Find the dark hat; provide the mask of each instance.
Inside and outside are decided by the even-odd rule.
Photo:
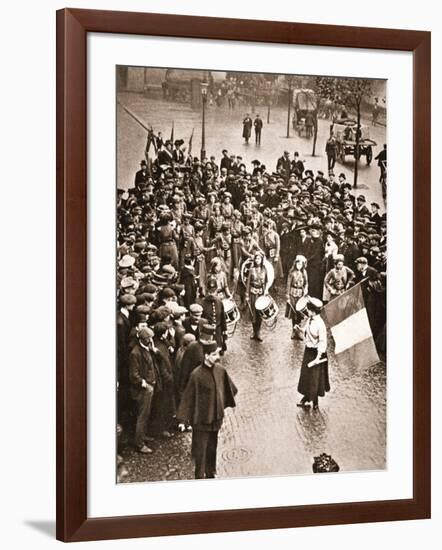
[[[160,322],[158,322],[154,325],[153,330],[156,337],[160,337],[167,332],[168,328],[168,324],[162,321]]]
[[[368,264],[368,262],[367,258],[366,258],[362,256],[360,257],[358,257],[355,262],[357,264]]]
[[[214,343],[215,343],[215,350],[216,348],[216,343],[215,339],[216,327],[213,325],[207,324],[203,324],[200,330],[199,340],[201,344],[206,345],[210,345]]]
[[[176,293],[171,288],[167,287],[166,289],[165,287],[162,293],[164,299],[175,298],[176,298]]]
[[[207,290],[209,291],[213,291],[217,289],[217,281],[215,277],[210,277],[207,281]]]
[[[147,284],[146,284],[143,290],[147,293],[153,295],[157,292],[158,289],[156,285],[149,283]]]
[[[124,295],[120,296],[120,304],[124,306],[133,305],[137,304],[137,300],[135,296],[131,294],[122,294]]]
[[[154,333],[150,328],[146,327],[147,328],[143,328],[139,331],[138,336],[139,339],[147,340],[151,339],[154,335]]]
[[[195,315],[196,314],[202,315],[203,311],[203,309],[201,305],[196,303],[189,305],[189,311],[190,313]]]

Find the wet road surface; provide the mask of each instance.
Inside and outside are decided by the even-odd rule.
[[[277,326],[273,331],[262,328],[263,344],[250,340],[251,328],[247,318],[242,318],[221,362],[239,389],[235,409],[227,409],[224,424],[219,435],[218,460],[218,478],[312,473],[313,456],[324,452],[331,454],[343,471],[382,469],[386,467],[386,373],[383,363],[368,369],[360,369],[353,365],[338,366],[331,352],[329,366],[331,390],[320,402],[319,411],[301,409],[295,405],[301,396],[296,392],[304,345],[300,342],[291,340],[291,322],[284,317],[284,291],[271,290],[280,307]],[[312,142],[296,136],[286,140],[286,112],[282,109],[272,109],[270,126],[266,124],[265,112],[261,112],[264,122],[262,146],[244,145],[241,138],[243,113],[248,109],[241,107],[232,113],[212,106],[207,112],[206,149],[208,155],[214,154],[219,162],[222,148],[227,148],[232,153],[241,154],[248,166],[257,157],[272,170],[283,150],[298,151],[310,169],[327,171],[324,150],[329,121],[320,121],[316,158],[311,157]],[[190,458],[191,433],[179,433],[169,440],[158,440],[150,444],[155,453],[145,456],[127,448],[122,451],[128,473],[125,482],[165,480],[193,479],[193,468]],[[175,126],[175,138],[182,137],[186,143],[194,127],[193,153],[199,155],[201,114],[182,104],[148,100],[141,95],[124,93],[118,98],[149,125],[168,139],[173,119]],[[124,113],[120,111],[117,136],[118,156],[118,187],[132,187],[134,175],[144,154],[146,132]],[[379,170],[374,161],[369,167],[362,160],[359,173],[359,188],[369,201],[375,200],[382,205],[381,189],[378,182]],[[373,149],[376,156],[385,140],[385,128],[377,127],[371,130],[371,136],[379,145]],[[352,181],[352,165],[336,163],[335,173],[346,172],[348,181]]]
[[[284,317],[283,292],[275,293],[280,310],[276,327],[273,331],[262,327],[263,343],[250,340],[251,326],[247,319],[242,318],[232,339],[228,340],[228,351],[221,361],[238,388],[235,409],[227,409],[224,423],[219,435],[218,458],[218,478],[299,474],[312,473],[313,457],[323,452],[330,454],[339,464],[341,471],[379,470],[386,467],[386,367],[382,364],[363,370],[352,365],[338,366],[331,352],[329,367],[331,390],[320,402],[320,410],[302,409],[296,406],[301,396],[296,391],[302,359],[304,343],[290,339],[292,323]],[[157,440],[150,445],[156,450],[152,455],[143,456],[129,449],[122,452],[129,474],[125,481],[143,481],[193,479],[193,468],[190,457],[191,433],[179,433],[170,440]]]
[[[214,155],[218,164],[224,148],[228,149],[229,154],[241,155],[249,170],[253,159],[257,159],[264,163],[271,174],[276,168],[276,162],[286,148],[293,159],[293,152],[298,151],[301,159],[305,161],[305,167],[327,173],[327,160],[325,154],[325,145],[329,132],[330,121],[320,119],[316,149],[316,156],[312,157],[312,141],[297,135],[293,129],[290,130],[291,137],[286,139],[287,119],[287,111],[282,108],[272,108],[270,124],[266,123],[267,107],[257,107],[255,112],[263,117],[262,143],[259,147],[254,144],[254,132],[247,146],[242,138],[242,122],[245,112],[251,112],[250,107],[237,107],[232,113],[227,108],[207,107],[206,118],[206,156]],[[155,133],[161,130],[164,140],[169,139],[173,120],[175,139],[183,138],[187,150],[190,136],[194,128],[192,153],[199,156],[201,145],[201,110],[193,110],[185,104],[148,99],[140,94],[124,92],[119,94],[118,99],[146,124],[151,124]],[[134,176],[144,155],[147,133],[119,106],[117,124],[117,145],[118,149],[117,176],[118,187],[123,188],[133,187]],[[363,158],[359,163],[358,190],[366,196],[367,202],[376,201],[383,207],[382,191],[379,182],[379,169],[375,160],[368,166]],[[381,126],[369,127],[371,138],[378,143],[373,148],[374,158],[386,142],[386,128]],[[353,163],[350,156],[345,164],[337,162],[334,169],[336,175],[344,171],[349,182],[353,182]]]

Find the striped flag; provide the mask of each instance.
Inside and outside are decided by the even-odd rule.
[[[330,327],[335,344],[335,352],[338,363],[344,365],[352,364],[359,367],[368,367],[380,362],[375,345],[366,310],[360,282],[325,305],[323,311]]]

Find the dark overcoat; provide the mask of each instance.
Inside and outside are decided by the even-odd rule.
[[[203,308],[203,317],[208,320],[210,324],[216,327],[215,337],[218,346],[224,349],[225,341],[225,334],[227,330],[225,313],[222,301],[218,297],[208,294],[203,300],[201,304]]]
[[[251,134],[251,131],[253,123],[252,119],[250,117],[246,117],[243,121],[243,132],[242,137],[247,139],[250,138]]]
[[[184,422],[188,422],[193,426],[206,425],[221,421],[224,416],[224,410],[228,407],[235,407],[235,396],[238,390],[224,368],[218,364],[210,368],[202,364],[193,371],[181,399],[180,405],[177,414],[178,419]]]
[[[182,394],[189,380],[191,374],[195,368],[203,362],[204,358],[204,353],[202,343],[196,341],[189,344],[186,348],[182,357],[180,369],[177,373],[178,378],[174,381],[176,386],[178,395]]]

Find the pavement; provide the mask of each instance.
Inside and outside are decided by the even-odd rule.
[[[292,325],[284,316],[284,288],[271,290],[280,308],[277,325],[274,330],[263,328],[263,344],[250,340],[251,326],[244,314],[221,362],[238,387],[237,406],[228,410],[219,436],[218,459],[218,477],[225,478],[253,476],[307,474],[312,472],[313,457],[323,452],[331,454],[343,472],[386,469],[386,366],[381,363],[368,369],[360,369],[354,365],[338,365],[331,352],[329,366],[331,390],[320,402],[319,411],[301,409],[295,405],[301,396],[296,392],[304,344],[290,339]],[[207,113],[206,147],[207,155],[213,154],[219,159],[223,148],[242,155],[247,164],[257,157],[273,170],[277,159],[286,148],[291,152],[298,151],[308,167],[326,170],[326,159],[323,155],[329,122],[321,120],[317,145],[318,156],[311,157],[312,142],[297,136],[285,139],[287,114],[282,110],[271,110],[271,123],[263,125],[262,146],[244,145],[241,137],[243,109],[230,113],[212,106]],[[122,452],[128,474],[124,481],[133,482],[193,479],[193,467],[190,457],[191,433],[178,433],[170,440],[156,440],[150,445],[155,451],[150,455],[141,455],[128,446]],[[193,153],[200,154],[200,113],[180,104],[148,100],[139,94],[120,94],[119,99],[146,123],[152,124],[154,131],[161,130],[164,137],[169,137],[173,119],[176,138],[181,137],[187,142],[194,127]],[[118,186],[132,187],[134,174],[144,154],[146,132],[120,108],[117,135],[118,152]],[[379,173],[376,163],[367,167],[363,161],[360,166],[359,192],[364,193],[369,201],[374,200],[383,205],[378,179]],[[372,128],[371,137],[380,144],[375,150],[375,155],[385,141],[385,127]],[[335,173],[343,171],[352,182],[352,166],[337,163]],[[267,112],[260,113],[265,123]]]
[[[242,137],[242,120],[246,112],[252,113],[250,108],[242,106],[232,111],[214,106],[207,106],[206,117],[206,156],[214,155],[219,163],[222,149],[226,148],[232,154],[241,155],[248,168],[252,168],[251,161],[257,159],[264,163],[270,171],[276,170],[276,162],[284,150],[288,150],[293,158],[293,152],[298,151],[307,168],[327,172],[327,160],[325,154],[325,145],[329,132],[330,121],[319,119],[318,137],[316,147],[316,157],[312,156],[312,141],[298,136],[291,127],[290,138],[286,138],[287,130],[287,111],[280,108],[272,108],[270,115],[270,123],[267,124],[267,107],[257,108],[255,112],[260,114],[264,122],[261,146],[254,145],[254,132],[247,146]],[[118,94],[118,100],[127,107],[147,125],[152,125],[154,132],[161,131],[164,139],[169,139],[173,121],[175,139],[184,139],[186,148],[193,128],[192,152],[199,157],[201,146],[201,111],[192,109],[186,104],[149,99],[140,94],[125,92]],[[117,146],[119,152],[117,166],[117,186],[125,189],[133,186],[135,172],[144,156],[144,149],[146,142],[146,131],[120,107],[118,107],[117,130]],[[363,158],[359,163],[357,193],[363,193],[369,201],[376,201],[383,207],[382,191],[379,182],[379,169],[375,160],[368,166]],[[373,148],[374,158],[386,142],[386,128],[382,126],[370,127],[370,137],[378,144]],[[348,181],[353,182],[353,163],[349,156],[345,164],[337,162],[334,169],[336,174],[345,173]],[[369,121],[362,121],[369,126]]]

